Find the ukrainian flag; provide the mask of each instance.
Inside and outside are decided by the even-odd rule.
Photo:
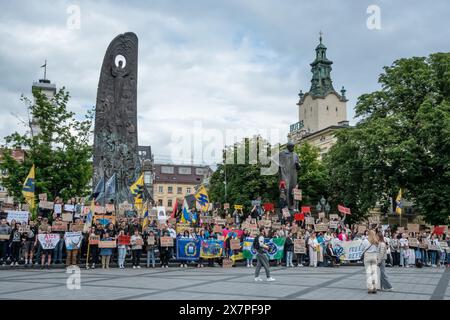
[[[134,203],[139,212],[142,210],[143,199],[144,187],[144,174],[141,174],[141,175],[137,181],[130,187],[131,194],[133,195],[134,199]]]
[[[402,213],[403,205],[402,190],[403,189],[400,189],[396,199],[396,214],[397,212],[400,216]]]
[[[205,212],[208,210],[209,204],[209,199],[208,194],[206,188],[202,185],[199,189],[197,193],[196,192],[195,197],[200,206],[202,211]]]
[[[181,222],[184,223],[196,223],[198,216],[197,218],[197,214],[191,212],[187,201],[185,197],[183,204],[183,207],[181,217]]]
[[[26,201],[29,205],[30,209],[34,209],[35,205],[35,165],[33,164],[27,177],[23,185],[22,193]]]

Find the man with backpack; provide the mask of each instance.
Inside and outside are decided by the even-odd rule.
[[[270,247],[266,245],[264,241],[264,237],[265,231],[264,227],[259,228],[259,235],[254,239],[253,246],[257,253],[256,255],[257,265],[255,271],[255,281],[262,281],[262,278],[259,277],[261,267],[264,267],[266,273],[267,281],[275,281],[275,279],[270,276],[269,264],[269,260],[266,254]]]

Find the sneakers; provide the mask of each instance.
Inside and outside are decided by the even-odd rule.
[[[138,266],[137,265],[137,269],[140,269],[142,267]]]
[[[298,264],[298,267],[303,267],[303,265],[302,264]]]
[[[271,282],[275,281],[275,278],[271,277],[269,278],[266,279],[268,280],[266,281]]]
[[[133,269],[136,269],[136,266],[133,265]]]
[[[262,281],[264,280],[260,277],[256,277],[255,280],[255,282]]]
[[[95,264],[92,264],[91,268],[94,269],[95,269]]]

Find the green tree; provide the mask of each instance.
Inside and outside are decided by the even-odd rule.
[[[448,222],[450,211],[450,127],[450,53],[438,53],[425,57],[417,57],[395,61],[392,66],[384,68],[384,72],[379,78],[381,90],[360,96],[356,106],[356,116],[361,119],[355,128],[344,130],[338,134],[338,141],[326,158],[326,163],[330,177],[330,187],[334,200],[351,207],[358,216],[364,216],[369,208],[379,205],[383,210],[387,210],[401,187],[405,189],[405,198],[412,200],[427,222],[439,224]]]
[[[50,199],[60,196],[65,199],[76,196],[85,196],[88,192],[88,187],[92,174],[92,165],[91,160],[92,148],[89,142],[91,131],[93,115],[93,110],[88,111],[83,120],[77,120],[73,112],[68,111],[67,106],[69,99],[69,93],[62,87],[50,101],[40,90],[33,90],[34,104],[27,98],[22,96],[21,100],[26,104],[30,117],[36,122],[40,129],[39,133],[32,131],[31,120],[28,125],[30,130],[24,134],[14,133],[4,138],[7,144],[3,146],[4,156],[0,165],[0,169],[7,171],[7,176],[2,179],[2,183],[8,190],[9,194],[19,201],[23,201],[22,192],[22,185],[32,165],[35,164],[36,170],[36,193],[47,193]],[[25,161],[21,163],[14,160],[11,155],[11,149],[20,148],[26,151]]]

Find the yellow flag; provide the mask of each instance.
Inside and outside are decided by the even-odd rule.
[[[144,217],[142,225],[142,230],[144,231],[147,227],[149,223],[149,218],[148,220],[149,214],[148,210],[149,210],[148,206],[148,202],[146,202],[144,206]]]
[[[403,189],[400,189],[396,199],[396,214],[397,212],[400,216],[402,213],[403,205],[402,190]]]
[[[34,163],[23,185],[22,193],[26,201],[29,205],[30,209],[34,209],[35,205],[35,166]]]
[[[204,212],[208,210],[209,204],[209,199],[208,194],[206,188],[202,185],[199,189],[195,196],[196,199],[200,206],[202,211]]]
[[[132,194],[134,198],[134,203],[139,212],[141,212],[142,208],[143,201],[144,183],[144,176],[142,173],[141,175],[138,179],[130,188]]]

